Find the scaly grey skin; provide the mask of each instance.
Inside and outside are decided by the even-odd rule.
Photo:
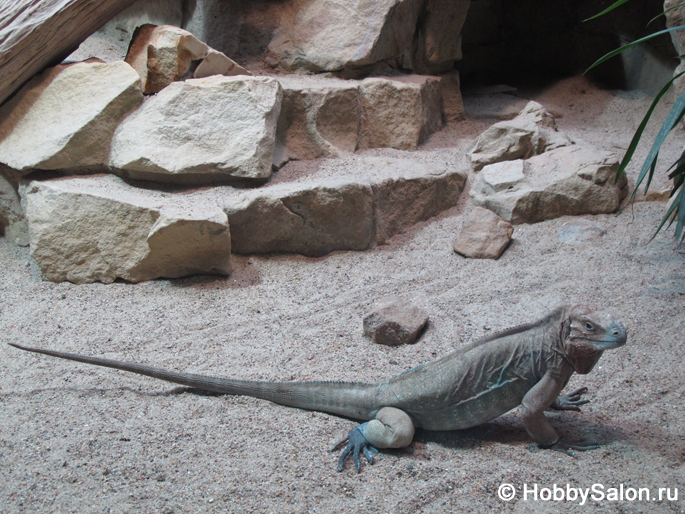
[[[339,461],[338,471],[342,469],[346,457],[351,453],[358,472],[360,451],[372,465],[371,451],[377,452],[376,448],[400,448],[410,444],[417,426],[431,431],[465,429],[486,423],[520,405],[525,430],[539,446],[566,452],[597,448],[596,444],[582,446],[563,443],[543,413],[548,408],[580,411],[579,406],[589,401],[580,399],[587,389],[581,388],[566,396],[560,394],[574,372],[588,374],[606,350],[623,346],[627,339],[626,330],[615,315],[580,305],[559,307],[537,322],[512,328],[475,341],[434,361],[418,366],[390,379],[373,384],[330,382],[263,382],[226,379],[164,370],[145,365],[9,344],[20,349],[76,361],[119,369],[199,389],[223,394],[246,395],[263,399],[279,404],[367,421],[350,432],[347,439],[349,443]]]

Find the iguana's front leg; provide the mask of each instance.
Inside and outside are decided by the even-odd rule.
[[[595,449],[600,446],[595,443],[584,445],[567,443],[561,440],[552,426],[544,415],[544,410],[550,407],[562,408],[562,410],[579,410],[578,405],[588,402],[580,399],[580,395],[585,392],[582,388],[565,397],[558,397],[563,386],[549,375],[545,375],[523,398],[521,406],[524,425],[531,438],[542,448],[560,451],[574,457],[572,450],[582,451]]]
[[[392,407],[384,407],[378,411],[374,419],[355,428],[348,434],[348,445],[339,459],[338,472],[343,469],[344,462],[351,452],[358,474],[360,470],[360,463],[359,456],[360,452],[364,454],[370,464],[373,464],[373,457],[371,451],[378,453],[377,448],[399,448],[408,446],[412,441],[414,434],[414,426],[409,416],[402,410]]]

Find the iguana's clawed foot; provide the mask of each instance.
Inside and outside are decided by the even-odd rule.
[[[570,410],[580,412],[579,406],[589,403],[591,400],[583,400],[581,396],[588,391],[587,387],[583,387],[574,391],[567,395],[559,395],[552,405],[552,408],[556,410]]]
[[[362,431],[366,423],[351,430],[348,435],[348,445],[340,457],[337,470],[342,471],[344,464],[346,458],[352,453],[354,463],[356,467],[357,473],[359,473],[361,465],[359,456],[360,452],[365,456],[369,464],[373,465],[374,461],[373,456],[371,452],[378,453],[378,450],[369,443],[364,436]]]
[[[553,445],[546,448],[552,450],[561,452],[573,458],[576,458],[574,451],[588,451],[597,449],[602,446],[598,443],[593,442],[585,444],[578,444],[568,443],[560,440]]]

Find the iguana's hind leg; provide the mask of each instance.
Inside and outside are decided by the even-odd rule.
[[[348,434],[348,445],[339,459],[338,471],[342,470],[346,458],[352,453],[354,463],[358,473],[360,469],[359,453],[362,452],[370,464],[373,464],[373,457],[371,451],[378,453],[377,448],[399,448],[407,446],[411,443],[414,435],[414,426],[409,416],[402,410],[392,407],[381,408],[374,419],[355,428]]]

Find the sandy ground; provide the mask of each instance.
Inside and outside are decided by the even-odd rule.
[[[326,414],[297,410],[246,397],[200,395],[151,378],[29,354],[0,344],[0,512],[148,513],[233,512],[616,512],[685,512],[685,465],[683,339],[685,295],[685,253],[673,244],[672,229],[649,241],[664,211],[663,202],[637,203],[620,215],[583,216],[606,227],[609,233],[595,241],[572,245],[559,243],[556,234],[569,217],[516,227],[512,244],[498,261],[467,260],[452,252],[452,245],[472,204],[465,192],[457,207],[368,252],[339,252],[317,259],[294,256],[234,257],[234,272],[229,278],[201,277],[136,284],[86,285],[44,283],[27,249],[16,248],[0,237],[0,333],[4,341],[143,362],[173,369],[249,379],[376,381],[432,359],[492,331],[533,320],[561,303],[587,303],[615,309],[629,330],[628,345],[606,353],[591,375],[573,377],[569,389],[587,385],[592,402],[579,413],[549,413],[552,423],[566,440],[598,440],[603,448],[571,458],[558,452],[538,450],[528,439],[516,410],[480,428],[444,433],[420,431],[407,449],[385,451],[357,475],[349,462],[342,473],[335,472],[338,455],[327,450],[356,423]],[[625,149],[650,100],[641,94],[597,90],[578,78],[528,93],[560,113],[559,126],[577,140],[617,151]],[[430,328],[416,345],[392,348],[376,346],[362,336],[362,319],[376,301],[388,294],[400,294],[430,313]],[[419,159],[455,159],[467,166],[463,152],[473,138],[495,120],[469,120],[449,125],[416,152]],[[593,500],[542,501],[553,487],[595,488]],[[661,154],[665,164],[675,160],[684,139],[681,131]],[[638,486],[663,495],[663,501],[629,501]],[[514,501],[499,500],[498,489],[507,482],[518,490]],[[318,163],[292,163],[283,173],[316,170]],[[624,501],[612,499],[610,488],[624,489]],[[378,149],[369,154],[412,155]],[[655,185],[666,184],[663,165]],[[522,498],[524,486],[540,493]],[[467,100],[467,105],[490,101],[487,97]]]

